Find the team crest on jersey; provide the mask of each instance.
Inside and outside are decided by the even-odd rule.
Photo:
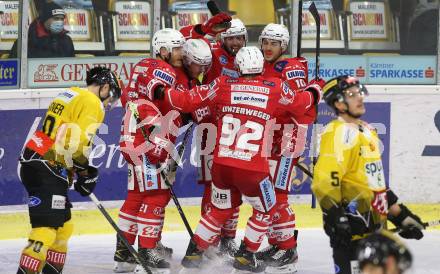
[[[299,78],[305,78],[305,72],[302,70],[291,70],[286,73],[288,81],[289,80]]]
[[[274,69],[278,72],[282,72],[282,71],[285,67],[288,62],[286,61],[280,61],[276,63],[274,67]]]
[[[40,205],[42,201],[41,200],[41,199],[35,196],[29,196],[28,205],[30,207],[34,207]]]
[[[271,81],[263,80],[263,84],[273,87],[275,86],[275,83]]]
[[[284,94],[287,95],[293,96],[294,94],[292,90],[290,88],[288,84],[284,82],[282,85],[282,89]]]
[[[164,71],[159,69],[155,69],[153,72],[153,75],[157,78],[163,80],[163,81],[171,86],[175,83],[174,82],[175,78],[170,74]]]
[[[225,55],[221,55],[219,58],[219,62],[223,65],[227,64],[228,62],[228,60],[226,56]]]

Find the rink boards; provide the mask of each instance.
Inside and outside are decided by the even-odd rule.
[[[438,219],[440,215],[439,200],[440,174],[438,170],[440,163],[440,92],[437,86],[368,86],[371,94],[367,100],[368,115],[364,119],[375,125],[384,146],[383,157],[387,180],[403,202],[416,203],[412,208],[416,208],[424,219]],[[27,232],[27,215],[24,210],[17,214],[15,209],[26,209],[27,197],[17,175],[17,160],[18,154],[32,129],[38,126],[50,101],[59,91],[49,90],[0,91],[0,131],[0,219],[1,223],[8,224],[0,238],[8,238],[23,237]],[[122,108],[113,111],[106,117],[107,131],[103,128],[99,134],[101,141],[90,162],[100,168],[100,180],[95,193],[102,201],[117,201],[109,206],[114,208],[119,206],[126,193],[126,166],[118,150],[119,131]],[[296,207],[299,225],[306,227],[320,227],[320,210],[310,210],[310,182],[300,171],[293,192],[295,201],[304,204]],[[179,170],[176,191],[184,203],[198,204],[192,197],[200,197],[202,188],[195,183],[197,169],[186,159],[184,170]],[[111,232],[111,230],[96,210],[82,210],[74,212],[76,227],[75,234]],[[168,210],[173,213],[167,219],[166,230],[180,230],[184,229],[174,207]],[[322,106],[320,110],[320,120],[317,124],[324,124],[334,118],[330,110]],[[193,225],[198,221],[199,207],[186,206],[185,208]],[[88,201],[71,191],[70,196],[74,202]],[[75,203],[74,207],[83,206],[93,208],[91,204]],[[112,209],[111,213],[116,217],[116,209]],[[309,164],[306,158],[305,164]]]

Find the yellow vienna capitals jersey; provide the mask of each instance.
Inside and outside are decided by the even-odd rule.
[[[341,118],[329,122],[321,136],[318,162],[314,168],[314,177],[312,185],[312,189],[323,208],[328,209],[335,205],[339,205],[346,206],[352,202],[355,202],[357,209],[360,213],[365,213],[370,211],[370,206],[374,196],[374,191],[381,191],[385,190],[386,186],[381,156],[381,148],[379,139],[376,131],[366,123],[362,121],[358,124],[347,123]]]
[[[56,98],[51,103],[46,114],[41,131],[53,142],[49,142],[50,146],[44,154],[44,159],[54,161],[66,167],[81,166],[87,165],[88,151],[92,140],[97,130],[103,121],[105,113],[102,103],[96,95],[86,89],[73,87],[58,94]]]

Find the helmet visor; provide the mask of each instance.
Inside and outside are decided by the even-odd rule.
[[[350,98],[361,97],[363,98],[369,95],[367,88],[363,85],[358,83],[352,86],[351,86],[344,90],[344,94],[346,98]]]
[[[115,107],[116,107],[121,96],[121,93],[124,85],[123,84],[122,82],[118,77],[117,80],[116,84],[112,85],[110,85],[109,96],[109,102],[107,106],[107,110],[111,110]]]

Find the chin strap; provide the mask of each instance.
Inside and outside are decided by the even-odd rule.
[[[101,95],[101,91],[103,86],[100,86],[98,93],[100,95],[98,96],[101,101],[102,102],[103,102],[110,97],[110,91],[107,97],[105,98],[104,99]]]
[[[345,104],[346,108],[346,110],[342,112],[340,111],[338,111],[342,114],[344,114],[344,113],[348,115],[353,118],[358,119],[362,116],[360,115],[355,115],[350,112],[349,107],[346,101],[345,102],[345,98],[343,102]]]

